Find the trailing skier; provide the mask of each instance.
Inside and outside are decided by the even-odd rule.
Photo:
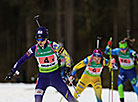
[[[103,52],[99,49],[95,49],[92,54],[93,55],[91,55],[87,57],[83,60],[79,62],[79,63],[75,65],[72,72],[72,76],[69,76],[73,79],[78,69],[82,68],[86,66],[86,67],[76,87],[76,91],[78,91],[74,93],[74,96],[77,100],[78,96],[77,94],[81,94],[81,93],[90,83],[93,86],[95,93],[97,101],[98,102],[102,102],[101,93],[102,95],[102,90],[101,77],[100,77],[102,70],[104,67],[105,66],[109,67],[110,68],[117,68],[116,66],[114,67],[112,66],[116,64],[111,62],[114,62],[112,58],[112,61],[108,61],[104,56],[103,58]]]
[[[126,81],[127,80],[129,79],[133,87],[133,88],[137,95],[138,97],[138,82],[136,70],[137,58],[138,60],[136,52],[132,49],[132,44],[135,40],[134,39],[132,40],[128,38],[125,38],[119,42],[119,48],[115,48],[111,50],[111,55],[117,55],[118,57],[118,58],[120,65],[120,71],[118,77],[118,90],[120,98],[120,101],[123,102],[124,102],[124,93],[123,88]],[[109,41],[107,47],[106,45],[105,54],[110,54],[110,48],[112,44],[111,45],[111,41]]]

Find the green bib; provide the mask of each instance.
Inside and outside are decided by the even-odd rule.
[[[91,65],[87,65],[85,71],[88,75],[96,77],[101,75],[102,70],[103,68],[102,64],[97,64],[93,61],[89,64]]]
[[[135,66],[134,63],[134,62],[129,53],[129,52],[128,50],[125,54],[121,52],[120,51],[118,56],[121,68],[126,69],[131,69]]]
[[[37,44],[36,46],[35,55],[38,63],[39,71],[39,72],[43,73],[47,73],[52,72],[58,69],[59,68],[58,63],[57,57],[54,52],[49,45],[48,43],[45,49],[41,49]]]

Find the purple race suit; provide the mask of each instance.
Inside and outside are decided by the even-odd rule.
[[[65,97],[68,102],[78,102],[72,95],[65,83],[63,81],[60,74],[59,69],[57,57],[56,53],[58,53],[63,56],[65,57],[66,62],[66,66],[69,67],[70,67],[70,58],[66,50],[58,44],[54,42],[47,40],[47,41],[43,48],[42,48],[37,44],[31,47],[16,63],[12,69],[13,73],[14,72],[26,61],[33,56],[37,59],[39,71],[38,78],[35,90],[35,102],[42,102],[43,96],[48,86],[52,86],[53,87]]]

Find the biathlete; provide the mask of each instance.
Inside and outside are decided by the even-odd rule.
[[[120,71],[118,77],[118,90],[120,98],[120,101],[123,102],[124,102],[124,93],[123,88],[126,81],[127,80],[129,79],[133,87],[133,88],[137,95],[138,97],[138,82],[136,70],[136,66],[135,68],[137,61],[137,55],[135,51],[133,50],[132,49],[132,40],[131,40],[127,38],[125,38],[125,39],[119,42],[119,48],[112,49],[111,52],[112,55],[117,55],[118,57],[118,58],[120,65]],[[109,54],[110,52],[110,48],[112,44],[113,43],[109,40],[105,50],[105,54]]]
[[[90,83],[93,86],[95,93],[97,101],[98,102],[102,102],[101,93],[102,95],[102,90],[101,77],[100,77],[102,70],[105,67],[103,66],[107,66],[111,68],[113,67],[113,64],[110,62],[104,57],[103,56],[103,52],[99,49],[95,49],[92,54],[93,55],[91,55],[87,57],[83,60],[79,62],[79,63],[75,65],[72,72],[72,76],[71,76],[73,80],[73,75],[74,77],[78,69],[82,68],[86,66],[86,67],[78,83],[77,82],[76,91],[78,91],[74,93],[74,96],[77,100],[78,96],[77,94],[81,94],[81,93]]]
[[[44,27],[39,27],[37,30],[35,39],[36,37],[37,44],[36,44],[27,51],[16,63],[12,69],[5,78],[5,80],[10,80],[13,76],[14,74],[21,65],[26,61],[33,56],[37,59],[39,72],[38,79],[38,81],[36,85],[35,92],[35,102],[42,102],[43,96],[48,86],[52,86],[53,87],[65,97],[68,102],[78,102],[72,95],[65,83],[63,81],[61,77],[59,69],[58,58],[57,53],[63,56],[64,56],[66,63],[66,69],[67,67],[66,73],[68,72],[71,66],[70,56],[64,48],[60,46],[55,42],[48,40],[48,33],[46,28]]]

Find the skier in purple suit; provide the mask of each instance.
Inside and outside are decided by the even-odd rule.
[[[65,97],[68,102],[78,102],[72,95],[65,83],[63,81],[60,74],[59,69],[59,64],[58,57],[57,53],[65,57],[66,65],[65,75],[69,73],[71,64],[70,57],[66,50],[58,44],[56,42],[50,41],[48,39],[48,32],[46,28],[44,27],[39,27],[37,30],[35,38],[36,38],[37,44],[36,44],[29,49],[16,63],[12,69],[7,75],[5,78],[5,80],[10,80],[14,75],[17,71],[20,66],[26,61],[33,56],[37,59],[39,72],[38,77],[38,81],[36,85],[35,92],[35,102],[42,102],[43,96],[48,86],[52,86],[53,87]]]

